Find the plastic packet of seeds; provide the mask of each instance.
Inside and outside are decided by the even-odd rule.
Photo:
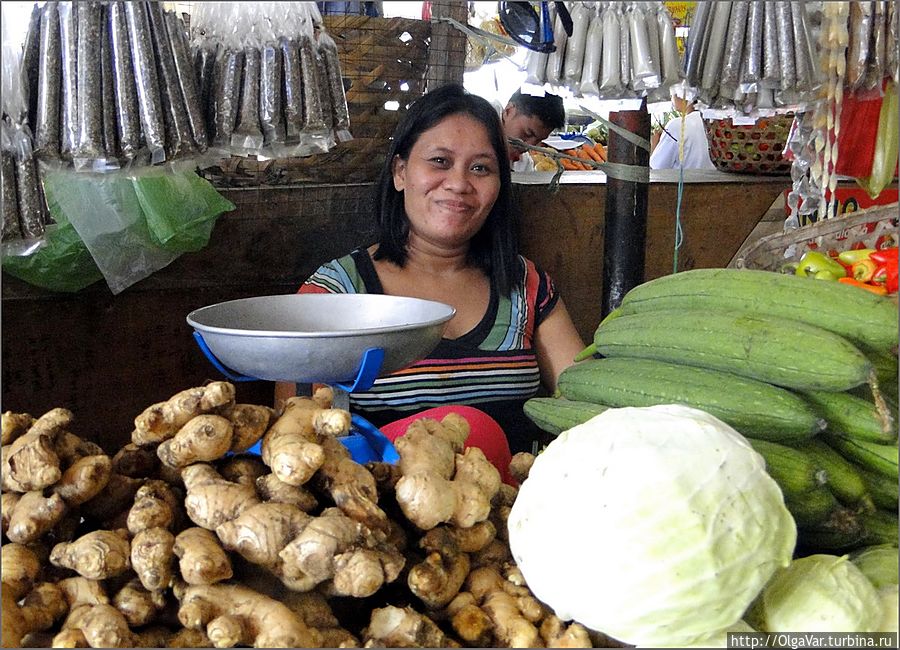
[[[341,71],[338,49],[334,39],[322,30],[318,37],[319,54],[324,63],[327,80],[327,84],[334,127],[338,141],[345,141],[351,139],[350,128],[350,118]]]

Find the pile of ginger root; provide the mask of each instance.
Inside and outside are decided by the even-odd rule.
[[[400,462],[358,464],[338,438],[351,432],[351,413],[334,407],[331,388],[319,387],[313,396],[288,398],[279,413],[266,406],[237,403],[234,384],[220,381],[181,391],[167,400],[150,406],[136,417],[130,442],[111,456],[77,432],[74,414],[58,407],[38,417],[9,411],[2,413],[2,647],[609,647],[617,642],[574,623],[565,623],[533,596],[510,556],[505,522],[517,492],[476,448],[464,448],[469,423],[453,413],[441,420],[419,419],[395,443]],[[517,453],[510,470],[519,481],[524,480],[534,456]],[[259,454],[247,453],[259,441]]]

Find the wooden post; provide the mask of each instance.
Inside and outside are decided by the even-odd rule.
[[[428,65],[426,73],[426,92],[448,83],[463,83],[465,64],[467,38],[465,34],[449,23],[436,21],[441,17],[450,17],[463,24],[467,23],[468,3],[457,0],[435,0],[432,4],[432,28],[428,56]]]
[[[633,166],[647,170],[646,181],[641,183],[607,176],[605,212],[603,268],[602,275],[601,318],[617,307],[626,293],[632,288],[643,282],[648,205],[649,179],[649,152],[609,129],[608,162]],[[650,135],[650,118],[644,102],[640,110],[612,112],[609,119],[613,123],[649,141]]]

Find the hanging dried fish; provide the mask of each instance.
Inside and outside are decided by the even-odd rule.
[[[304,130],[324,130],[325,125],[321,94],[319,90],[320,86],[315,50],[310,36],[302,35],[299,41],[300,64],[303,93],[303,122]]]
[[[213,142],[218,146],[229,146],[237,119],[239,98],[244,64],[244,51],[232,51],[221,50],[216,59],[214,110],[215,133]]]
[[[327,33],[321,33],[319,40],[319,52],[324,62],[327,78],[327,85],[329,92],[335,129],[346,130],[350,128],[350,117],[344,89],[338,50],[336,43]]]
[[[709,36],[704,55],[703,72],[701,79],[700,87],[714,96],[718,86],[718,81],[720,74],[729,20],[733,2],[716,2],[712,16],[709,31]]]
[[[282,105],[283,70],[281,48],[271,43],[263,46],[261,53],[260,86],[259,101],[259,118],[265,144],[278,143],[283,143],[285,138],[284,113]]]
[[[166,11],[165,16],[167,31],[182,99],[184,104],[193,141],[198,151],[206,151],[208,140],[201,99],[194,67],[193,67],[186,33],[182,22],[174,12]]]
[[[22,235],[20,225],[20,219],[18,203],[16,176],[16,160],[15,155],[11,150],[4,148],[0,150],[0,189],[2,193],[0,200],[2,204],[2,225],[0,225],[0,240],[5,241],[13,239],[21,239]]]
[[[124,2],[119,1],[109,4],[109,25],[111,58],[112,62],[118,143],[121,154],[126,160],[133,160],[142,146],[141,117],[138,101],[138,92],[135,80],[135,70],[132,59]]]
[[[697,3],[683,61],[683,72],[686,82],[692,86],[699,86],[702,73],[702,60],[707,28],[711,20],[710,18],[714,11],[714,3],[706,2]]]
[[[106,159],[114,159],[118,157],[118,144],[116,114],[115,79],[112,52],[109,13],[111,9],[111,5],[102,5],[101,10],[101,23],[102,27],[100,47],[102,98],[103,148]]]
[[[47,221],[46,208],[36,160],[29,151],[26,155],[20,155],[16,157],[16,176],[19,205],[21,233],[24,238],[35,238],[41,236],[44,232]]]
[[[28,124],[32,134],[36,133],[37,115],[37,103],[39,91],[40,41],[41,8],[36,2],[33,7],[24,43],[22,59],[22,81],[28,107]]]
[[[237,122],[232,139],[232,144],[247,149],[259,149],[263,143],[263,136],[260,125],[259,114],[260,81],[261,61],[260,51],[256,47],[248,46],[244,48],[244,69],[240,103]]]
[[[159,89],[162,102],[165,128],[165,146],[167,158],[178,158],[188,154],[194,150],[189,117],[182,94],[175,62],[162,5],[158,2],[150,2],[149,7],[149,17],[152,33],[152,40],[160,74],[159,81]]]
[[[77,144],[79,121],[78,122],[77,49],[77,16],[79,4],[69,1],[59,3],[60,34],[61,40],[62,70],[61,105],[60,111],[61,127],[60,153],[63,158],[70,159]]]
[[[763,65],[761,81],[764,87],[771,89],[780,87],[780,81],[781,69],[779,57],[779,48],[777,19],[777,9],[775,0],[766,0],[765,5],[762,54],[763,58]]]
[[[77,16],[78,20],[77,65],[78,129],[73,155],[79,158],[96,159],[103,154],[102,70],[100,57],[101,49],[101,28],[102,20],[100,2],[81,0],[78,4]]]
[[[741,63],[744,56],[744,45],[749,9],[749,0],[739,0],[733,3],[728,26],[720,81],[721,85],[731,91],[737,86]]]
[[[791,3],[785,0],[777,0],[776,5],[780,70],[781,74],[780,81],[780,87],[781,91],[794,89],[797,81],[794,51],[793,25],[791,7]]]
[[[847,54],[847,64],[846,87],[852,91],[861,87],[865,78],[866,66],[869,54],[869,50],[872,33],[872,21],[874,10],[873,2],[865,2],[855,1],[850,3],[850,13],[849,40]]]
[[[152,41],[147,3],[142,1],[126,1],[124,5],[130,45],[142,130],[146,145],[150,152],[152,164],[165,161],[165,131],[162,102],[160,94],[160,87]]]
[[[35,147],[37,155],[47,159],[58,159],[60,153],[61,41],[58,2],[52,1],[46,3],[42,9],[41,20],[38,97],[35,132]]]
[[[750,2],[745,36],[743,61],[739,80],[739,85],[744,92],[754,92],[762,74],[762,50],[763,28],[765,9],[765,2]]]

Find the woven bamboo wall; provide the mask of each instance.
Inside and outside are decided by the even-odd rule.
[[[324,17],[325,27],[337,43],[351,119],[351,131],[355,138],[386,138],[390,136],[407,105],[423,94],[431,24],[425,21],[401,18],[376,18],[348,15],[337,15]],[[398,111],[385,108],[386,102],[398,102]]]

